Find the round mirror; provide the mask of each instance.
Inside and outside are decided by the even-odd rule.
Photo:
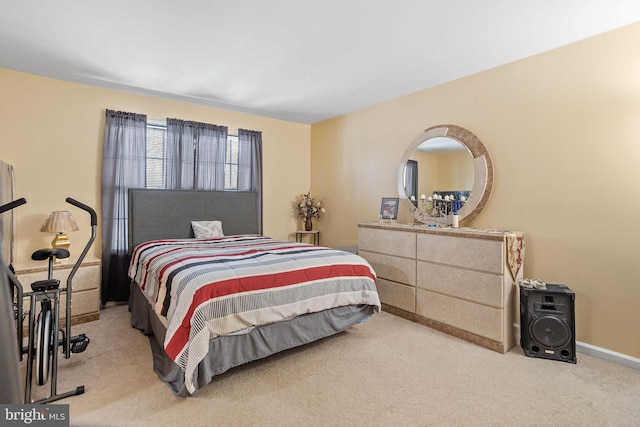
[[[429,128],[412,142],[403,156],[398,173],[398,191],[403,205],[413,213],[414,220],[421,223],[447,224],[453,213],[457,213],[460,226],[468,226],[471,220],[476,217],[485,205],[490,195],[493,181],[493,172],[491,159],[485,146],[473,133],[461,127],[453,125],[440,125]]]

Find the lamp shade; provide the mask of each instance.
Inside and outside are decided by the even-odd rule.
[[[69,211],[53,211],[46,220],[43,224],[40,230],[41,232],[60,233],[64,233],[72,231],[77,231],[79,229],[75,220]]]

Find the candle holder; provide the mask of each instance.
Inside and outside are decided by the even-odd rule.
[[[410,210],[416,222],[425,223],[432,223],[442,227],[453,226],[453,216],[457,214],[466,201],[466,197],[462,200],[456,200],[455,195],[449,195],[443,196],[437,192],[431,197],[426,198],[424,195],[420,198],[420,206],[411,205]]]

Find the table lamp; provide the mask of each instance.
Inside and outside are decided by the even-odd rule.
[[[75,220],[69,211],[52,211],[47,219],[43,224],[40,230],[42,232],[56,233],[52,243],[52,248],[63,248],[69,250],[70,242],[65,233],[72,231],[77,231],[79,229]]]

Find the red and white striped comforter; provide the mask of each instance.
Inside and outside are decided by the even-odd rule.
[[[136,247],[133,253],[128,276],[138,284],[157,313],[166,318],[167,331],[164,346],[166,353],[184,370],[187,389],[191,393],[195,391],[193,380],[197,365],[207,355],[209,338],[239,332],[255,326],[268,324],[292,318],[299,315],[347,305],[373,305],[379,312],[380,303],[375,284],[375,272],[364,259],[352,253],[300,243],[277,240],[257,235],[241,235],[207,239],[177,239],[146,242]]]

